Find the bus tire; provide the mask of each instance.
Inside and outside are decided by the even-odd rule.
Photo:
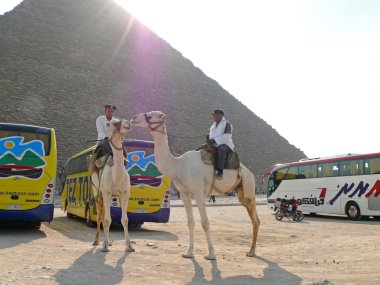
[[[86,208],[86,213],[85,215],[86,219],[86,223],[88,227],[96,227],[96,225],[97,223],[92,221],[91,218],[90,212],[90,208],[88,205]]]
[[[67,218],[71,219],[74,218],[74,215],[68,212],[66,212]]]
[[[39,230],[41,226],[41,222],[27,222],[26,224],[27,228],[38,230]]]
[[[361,217],[361,212],[359,207],[357,203],[352,201],[348,203],[346,207],[346,213],[348,217],[352,220],[360,220],[362,216]]]
[[[128,223],[128,228],[135,229],[141,228],[143,226],[143,222],[141,223]]]

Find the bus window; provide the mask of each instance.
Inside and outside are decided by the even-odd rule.
[[[288,168],[289,167],[287,167],[275,171],[271,174],[268,180],[268,185],[269,187],[267,195],[269,196],[275,191],[282,181],[286,175]]]
[[[376,158],[365,159],[365,174],[380,174],[380,157]]]
[[[350,160],[348,161],[341,161],[340,164],[340,176],[349,176],[354,174],[355,172],[355,162],[354,160]]]
[[[358,175],[363,175],[364,173],[364,161],[362,160],[355,160],[355,174]]]
[[[338,162],[323,163],[319,163],[318,166],[318,177],[327,177],[338,176],[339,174],[339,162],[337,161]]]
[[[291,166],[293,167],[289,167],[287,172],[284,178],[284,180],[286,180],[297,179],[298,175],[298,166]]]
[[[317,165],[315,164],[311,164],[307,165],[303,165],[299,166],[299,178],[316,178],[317,176]]]
[[[363,160],[347,160],[345,161],[341,161],[340,164],[340,176],[363,175]]]

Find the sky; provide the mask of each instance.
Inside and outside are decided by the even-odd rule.
[[[214,79],[225,89],[271,126],[290,143],[299,148],[309,157],[322,157],[353,153],[363,153],[380,152],[378,128],[380,111],[380,1],[373,0],[170,0],[114,0],[190,60],[208,76]],[[0,14],[13,8],[20,0],[0,1]]]

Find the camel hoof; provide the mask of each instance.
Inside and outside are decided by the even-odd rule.
[[[214,255],[208,255],[203,257],[207,260],[216,260],[216,256]]]
[[[94,246],[99,245],[99,241],[94,241],[94,243],[92,245]]]
[[[185,258],[194,258],[194,255],[189,253],[185,253],[187,254],[182,254],[182,257]]]
[[[135,252],[135,249],[131,247],[130,247],[126,249],[125,252]]]
[[[110,249],[108,248],[102,248],[101,252],[110,252]]]
[[[249,252],[245,255],[248,257],[255,257],[256,256],[255,252]]]

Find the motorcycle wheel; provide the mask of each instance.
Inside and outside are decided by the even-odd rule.
[[[293,216],[293,220],[299,222],[301,222],[304,218],[304,216],[302,212],[300,211],[296,211]]]
[[[275,216],[276,220],[281,221],[283,219],[284,215],[282,211],[277,211],[275,214]]]

